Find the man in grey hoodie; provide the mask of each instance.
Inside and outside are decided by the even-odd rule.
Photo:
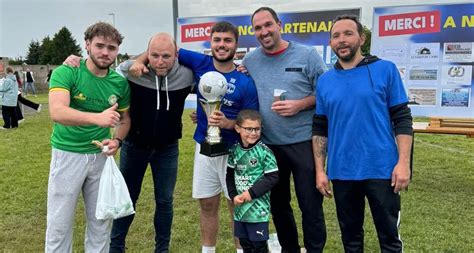
[[[173,195],[177,176],[179,147],[177,142],[182,136],[182,124],[181,119],[186,97],[191,91],[195,84],[192,71],[178,63],[177,58],[178,54],[175,40],[168,33],[158,33],[151,38],[146,53],[149,72],[145,73],[139,77],[135,77],[129,74],[129,69],[135,61],[129,60],[124,62],[117,67],[116,71],[126,77],[129,83],[131,92],[131,102],[130,107],[131,127],[127,137],[123,142],[120,158],[120,168],[128,187],[132,201],[135,206],[139,196],[142,183],[148,164],[150,164],[154,185],[154,192],[156,208],[154,217],[155,233],[155,252],[168,252],[171,233],[171,228],[173,216]],[[127,233],[135,216],[133,215],[114,220],[111,236],[110,252],[124,252]],[[76,56],[71,56],[63,63],[75,66],[80,58]]]
[[[121,151],[120,167],[127,184],[134,206],[138,199],[146,168],[150,163],[153,178],[155,202],[156,206],[154,219],[155,231],[155,252],[168,252],[171,233],[171,228],[173,216],[173,195],[177,176],[179,148],[178,141],[182,136],[182,124],[181,119],[186,98],[194,86],[194,81],[192,71],[177,62],[177,49],[175,41],[168,33],[158,33],[151,38],[146,52],[150,71],[138,78],[128,74],[128,70],[134,61],[126,61],[118,66],[117,71],[122,74],[128,79],[131,90],[131,104],[130,108],[131,122],[131,128]],[[135,215],[131,215],[114,221],[112,231],[110,252],[125,252],[125,238]]]

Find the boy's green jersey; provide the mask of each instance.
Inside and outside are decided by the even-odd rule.
[[[243,147],[238,143],[232,146],[228,159],[228,166],[234,169],[235,183],[238,195],[247,190],[264,177],[265,174],[278,171],[276,160],[271,150],[260,141],[258,143],[247,149]],[[258,222],[269,222],[270,206],[270,191],[261,196],[261,197],[254,199],[250,202],[246,202],[241,205],[234,208],[234,219],[238,221],[255,223]]]
[[[63,65],[55,69],[51,77],[49,92],[68,91],[70,96],[70,102],[69,106],[74,109],[85,112],[99,113],[111,107],[113,104],[118,103],[118,111],[127,111],[130,104],[130,90],[127,80],[111,69],[105,77],[98,77],[92,74],[87,68],[85,61],[81,61],[80,67],[76,68]],[[111,137],[110,128],[104,128],[96,125],[68,126],[58,123],[54,123],[51,139],[51,143],[53,147],[64,151],[79,153],[97,153],[101,151],[90,141],[95,140],[101,141]]]

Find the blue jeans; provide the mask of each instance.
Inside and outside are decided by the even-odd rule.
[[[179,148],[178,141],[158,149],[151,149],[141,148],[127,141],[124,141],[121,152],[120,168],[128,187],[132,201],[135,208],[140,192],[142,183],[148,163],[150,164],[154,183],[155,209],[154,221],[155,231],[155,252],[168,252],[173,216],[173,194],[176,182]],[[129,216],[114,220],[111,236],[110,252],[125,252],[125,239],[131,224],[134,218],[134,214]]]
[[[23,91],[26,96],[28,93],[28,88],[31,87],[29,88],[33,91],[33,95],[36,95],[36,91],[35,87],[34,82],[25,82],[24,90]]]

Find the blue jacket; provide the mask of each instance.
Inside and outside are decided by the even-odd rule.
[[[13,107],[17,106],[18,92],[18,84],[16,78],[13,74],[8,74],[5,79],[3,83],[4,84],[0,86],[0,96],[2,99],[2,105],[5,106],[9,106]]]

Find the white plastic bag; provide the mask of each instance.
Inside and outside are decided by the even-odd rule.
[[[101,176],[98,195],[96,210],[95,214],[97,219],[105,220],[106,219],[115,219],[130,215],[135,213],[128,189],[125,181],[112,156],[108,156]]]
[[[273,233],[269,235],[268,245],[270,253],[274,253],[281,252],[281,247],[279,243],[278,238],[276,233]]]

